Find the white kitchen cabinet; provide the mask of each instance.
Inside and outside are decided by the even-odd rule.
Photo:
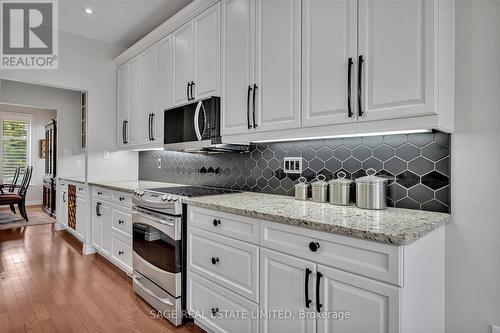
[[[173,104],[178,105],[186,103],[191,100],[200,99],[207,97],[219,95],[220,69],[220,5],[216,4],[182,26],[172,34],[173,60]]]
[[[400,332],[400,308],[401,288],[351,274],[343,271],[321,265],[317,265],[316,277],[320,276],[319,301],[322,306],[321,310],[327,313],[336,313],[344,318],[347,311],[350,317],[342,320],[337,318],[327,319],[317,319],[317,333],[324,333],[336,332],[341,333],[393,333]]]
[[[260,323],[260,333],[288,332],[299,332],[303,333],[310,332],[315,332],[315,320],[304,316],[300,318],[299,313],[315,312],[315,302],[306,302],[315,298],[313,293],[314,289],[315,264],[308,261],[297,258],[277,252],[265,249],[261,249],[261,256],[260,260],[261,270],[260,274],[261,290],[260,311],[287,310],[294,318],[261,318]]]
[[[118,90],[117,88],[118,99],[117,103],[118,113],[118,119],[117,128],[118,136],[117,140],[119,146],[125,146],[128,142],[127,138],[129,125],[129,83],[129,68],[128,64],[124,64],[118,68],[117,73],[117,82]]]
[[[219,95],[220,86],[220,5],[216,4],[205,11],[193,20],[193,80],[194,84],[193,89],[193,98],[197,99],[201,99],[213,96]]]
[[[303,0],[302,31],[303,29],[302,46],[303,59],[302,64],[302,127],[332,124],[351,123],[357,121],[356,100],[356,68],[355,64],[357,57],[357,0]],[[347,98],[351,92],[351,99]]]
[[[256,0],[256,35],[255,52],[256,62],[255,81],[253,96],[252,107],[256,109],[256,122],[254,126],[257,131],[270,131],[300,127],[301,75],[301,0],[282,0],[276,1]]]
[[[224,0],[221,2],[222,30],[222,102],[221,107],[222,119],[221,130],[223,135],[239,134],[249,132],[251,127],[250,114],[248,109],[250,104],[249,100],[251,93],[250,88],[253,92],[254,76],[254,67],[255,19],[255,0]]]
[[[129,193],[104,188],[97,186],[93,186],[92,191],[92,208],[91,212],[92,216],[92,243],[97,252],[128,274],[132,272],[131,263],[132,259],[132,219],[131,196]]]
[[[435,102],[436,87],[438,83],[436,74],[437,56],[438,27],[437,12],[438,0],[408,0],[404,1],[382,0],[359,0],[359,57],[363,57],[362,70],[362,88],[360,121],[368,121],[392,118],[399,118],[438,113]]]
[[[141,112],[141,85],[140,78],[141,73],[140,58],[137,57],[128,62],[128,113],[129,115],[128,126],[126,126],[126,132],[127,144],[132,145],[140,143],[140,121],[142,113]]]
[[[193,68],[192,64],[193,42],[193,25],[191,21],[181,27],[172,34],[173,60],[173,104],[176,105],[187,103],[191,98],[191,92],[192,72]]]
[[[68,222],[68,200],[67,185],[62,183],[61,183],[59,189],[60,187],[59,200],[59,210],[56,216],[57,216],[57,221],[65,227],[67,226]]]
[[[270,131],[300,127],[300,106],[301,94],[300,90],[301,66],[301,0],[264,1],[258,0],[228,0],[222,2],[223,70],[223,115],[222,134],[226,135]]]
[[[172,54],[171,39],[169,35],[156,44],[156,105],[153,118],[153,137],[155,142],[163,143],[164,123],[164,110],[172,107]]]
[[[88,212],[88,200],[87,196],[83,195],[77,195],[76,200],[76,232],[78,237],[85,243],[86,237],[90,222],[90,218]]]
[[[140,59],[140,115],[139,119],[140,133],[140,143],[148,143],[151,139],[151,119],[156,110],[156,50],[154,46],[141,53],[139,57]]]

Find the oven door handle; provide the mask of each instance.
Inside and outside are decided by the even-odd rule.
[[[157,223],[164,225],[171,226],[169,227],[174,227],[175,225],[174,223],[163,220],[142,212],[136,209],[134,209],[132,214],[136,214],[144,218],[145,219],[150,220]],[[134,221],[133,223],[135,223]],[[139,223],[141,223],[140,221]]]
[[[203,104],[202,101],[199,101],[196,108],[194,116],[194,127],[195,131],[198,141],[202,141],[202,137],[199,126],[199,116],[201,108]]]
[[[133,277],[135,283],[143,290],[152,297],[158,301],[162,303],[167,305],[171,306],[175,305],[169,300],[164,298],[160,298],[149,289],[144,286],[139,280],[139,279],[135,274]]]

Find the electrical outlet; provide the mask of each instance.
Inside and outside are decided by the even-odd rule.
[[[284,160],[284,165],[283,169],[285,173],[294,174],[301,174],[302,172],[302,164],[303,160],[302,157],[285,157]]]
[[[500,333],[500,326],[495,325],[491,325],[491,332],[494,333]]]
[[[158,169],[161,169],[162,167],[161,158],[159,158],[158,161]]]

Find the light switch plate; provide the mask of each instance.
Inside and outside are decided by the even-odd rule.
[[[283,169],[285,173],[294,174],[301,174],[302,172],[302,167],[303,161],[302,157],[285,157],[284,160],[284,164]]]
[[[491,325],[491,332],[494,333],[500,333],[500,326],[495,325]]]
[[[161,169],[162,167],[161,158],[159,158],[157,164],[158,162],[158,169]]]

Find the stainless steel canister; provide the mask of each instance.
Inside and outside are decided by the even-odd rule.
[[[308,191],[309,185],[305,177],[299,177],[298,182],[295,186],[295,199],[298,200],[307,200],[308,198]]]
[[[375,177],[376,170],[371,168],[366,171],[367,176],[361,177],[356,179],[356,201],[357,207],[365,209],[370,209],[379,210],[386,209],[387,201],[387,191],[386,193],[388,179],[376,176]]]
[[[329,186],[329,203],[336,205],[350,205],[350,191],[352,180],[346,178],[346,173],[342,171],[339,171],[336,179],[333,179],[328,182]]]
[[[327,178],[323,175],[318,175],[315,181],[311,183],[312,191],[312,201],[322,203],[327,202],[327,197],[328,183],[324,180]]]

